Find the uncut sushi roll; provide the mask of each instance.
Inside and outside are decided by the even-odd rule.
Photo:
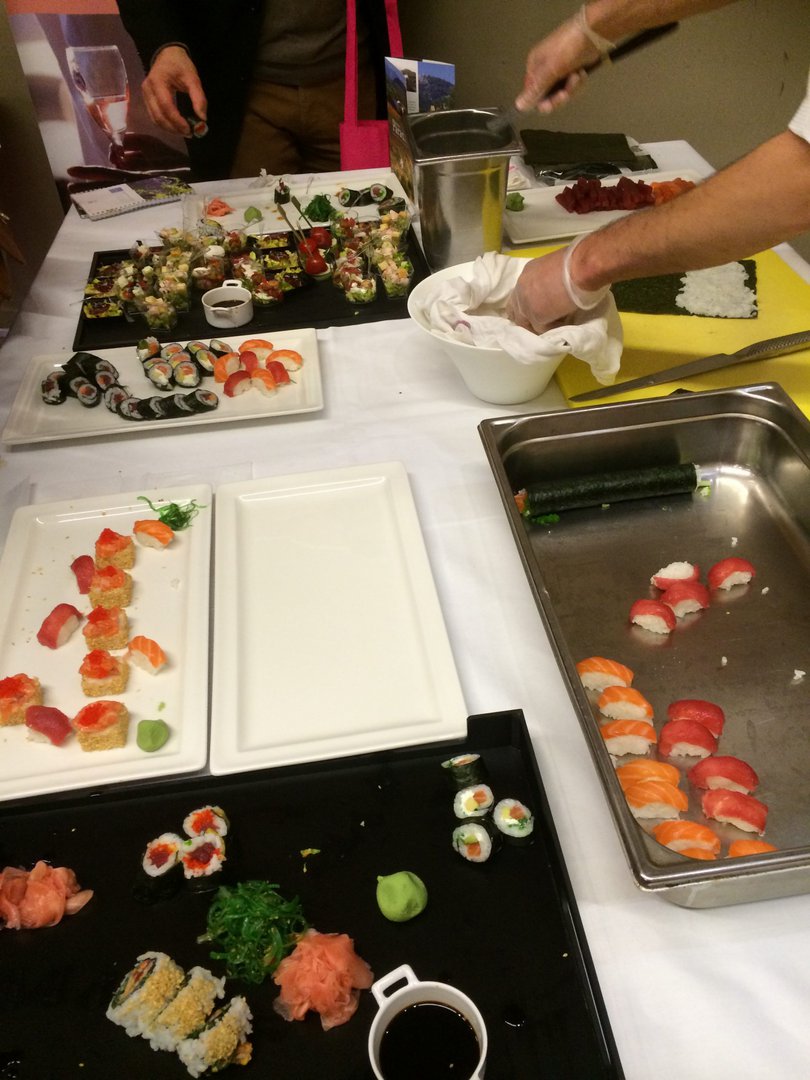
[[[702,724],[691,719],[668,720],[662,727],[659,737],[659,752],[663,757],[678,756],[685,756],[703,758],[715,753],[717,749],[717,738]]]
[[[654,713],[653,708],[649,701],[637,690],[631,687],[615,686],[607,686],[598,699],[597,706],[601,714],[609,719],[616,720],[652,720]]]
[[[206,805],[190,812],[183,821],[183,830],[188,837],[199,837],[211,831],[221,837],[227,836],[229,829],[229,820],[224,810],[218,806]]]
[[[630,622],[653,633],[662,634],[668,634],[676,628],[676,616],[669,606],[657,600],[639,599],[631,607],[629,615]]]
[[[173,833],[165,833],[147,843],[133,890],[136,899],[143,903],[153,903],[173,897],[184,883],[184,876],[180,857],[183,841],[181,837]]]
[[[656,736],[655,729],[648,722],[640,720],[614,720],[600,726],[600,732],[609,753],[614,756],[619,757],[627,755],[645,755],[656,742]]]
[[[203,1027],[216,1001],[225,995],[225,979],[216,977],[204,967],[196,966],[190,969],[174,996],[152,1022],[147,1035],[153,1050],[174,1051],[182,1040],[187,1039]]]
[[[720,739],[725,723],[725,717],[724,710],[718,705],[712,702],[701,699],[680,699],[668,705],[667,714],[669,720],[682,720],[686,719],[696,721],[708,729],[716,738]]]
[[[252,1014],[244,997],[238,996],[231,999],[227,1004],[213,1012],[202,1027],[190,1037],[180,1041],[176,1048],[178,1056],[192,1077],[198,1077],[210,1072],[218,1072],[231,1064],[248,1064],[253,1048],[247,1038],[252,1030]]]
[[[501,835],[486,819],[466,821],[455,828],[452,834],[452,846],[457,853],[467,861],[478,864],[486,862],[497,849]]]
[[[633,671],[619,662],[604,657],[594,656],[581,661],[576,664],[576,668],[585,689],[601,692],[610,686],[630,686],[634,677]]]
[[[158,1014],[172,998],[182,982],[185,972],[167,954],[149,950],[138,957],[135,965],[124,977],[114,994],[106,1011],[107,1018],[124,1029],[132,1037],[143,1034]]]
[[[442,762],[441,766],[448,774],[453,784],[458,790],[477,783],[482,783],[486,781],[486,771],[480,753],[468,753],[454,756]]]
[[[744,831],[755,832],[761,836],[765,831],[768,813],[768,806],[750,794],[724,789],[713,789],[705,792],[701,799],[701,808],[707,818],[732,825]]]
[[[490,812],[494,803],[494,797],[491,788],[485,784],[478,784],[463,788],[456,793],[453,804],[453,810],[456,817],[460,819],[477,818],[483,817]]]
[[[704,758],[691,768],[687,774],[688,780],[696,787],[703,789],[713,789],[722,788],[750,794],[758,787],[759,781],[758,775],[752,767],[740,759],[731,755],[711,755]]]
[[[624,792],[627,803],[633,815],[638,819],[665,819],[676,818],[688,808],[688,797],[680,788],[664,780],[653,778],[640,781],[628,787]]]
[[[534,827],[534,815],[527,805],[516,799],[506,798],[498,801],[494,808],[492,815],[492,820],[495,826],[508,842],[520,844],[530,841],[533,835]]]

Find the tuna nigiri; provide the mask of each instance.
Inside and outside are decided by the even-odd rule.
[[[174,530],[164,522],[158,519],[144,519],[133,522],[133,534],[135,538],[142,546],[154,548],[160,550],[165,549],[172,541],[174,537]]]
[[[630,686],[633,680],[634,674],[631,669],[616,661],[598,656],[592,656],[577,663],[576,668],[584,687],[590,690],[602,691],[608,686]]]
[[[758,775],[750,765],[738,758],[730,755],[711,755],[700,761],[690,769],[687,775],[690,782],[696,787],[703,789],[713,789],[722,788],[750,794],[757,788],[759,781]]]
[[[279,386],[288,384],[292,381],[289,372],[281,361],[271,357],[267,359],[266,368],[271,374]]]
[[[607,686],[599,698],[597,704],[600,713],[610,719],[651,720],[654,714],[652,705],[639,691],[631,687],[621,686]]]
[[[715,703],[701,699],[680,699],[668,705],[667,714],[669,720],[679,720],[686,719],[696,721],[704,726],[717,738],[721,736],[725,722],[725,715],[723,709]]]
[[[729,589],[738,584],[748,584],[755,575],[755,568],[749,561],[738,557],[728,557],[713,565],[707,573],[708,586],[712,589]]]
[[[729,857],[741,857],[749,855],[760,854],[779,850],[773,845],[762,840],[744,839],[740,839],[732,842],[729,846],[727,853]]]
[[[659,753],[665,757],[674,756],[682,756],[705,757],[716,752],[717,746],[717,741],[715,737],[706,727],[694,720],[685,719],[666,721],[661,730],[659,740]]]
[[[660,599],[662,603],[670,607],[677,618],[681,618],[688,614],[708,608],[710,602],[709,591],[703,584],[697,581],[674,581],[662,594]]]
[[[250,375],[245,369],[239,369],[228,375],[225,381],[223,389],[224,394],[228,397],[235,397],[240,395],[251,389],[252,384]]]
[[[630,622],[651,632],[659,634],[667,634],[676,628],[676,617],[670,607],[660,601],[645,599],[639,599],[631,607],[629,615]]]
[[[676,786],[664,780],[651,778],[637,782],[626,789],[624,794],[633,815],[638,819],[658,818],[662,819],[675,818],[688,808],[688,796]]]
[[[165,666],[167,657],[161,647],[153,640],[142,635],[136,635],[129,643],[127,658],[135,665],[151,674],[156,674]]]
[[[707,790],[702,796],[701,805],[704,814],[707,818],[731,824],[744,831],[755,832],[761,835],[765,832],[768,813],[768,806],[751,795],[724,789]]]
[[[96,569],[94,559],[89,555],[82,555],[74,559],[70,568],[76,578],[78,590],[80,594],[87,594],[89,590],[91,581]]]
[[[719,853],[721,845],[720,839],[710,827],[691,821],[679,820],[662,822],[653,829],[653,835],[659,843],[677,852],[684,853],[699,849],[715,854]]]
[[[700,574],[699,567],[689,562],[683,561],[674,561],[663,567],[651,577],[651,584],[661,590],[665,590],[676,582],[697,581]]]
[[[56,606],[43,621],[36,636],[39,643],[51,649],[57,649],[66,643],[81,623],[83,616],[74,606],[67,603],[61,603]]]
[[[656,733],[652,725],[645,721],[637,720],[612,720],[600,727],[600,733],[609,752],[615,756],[622,756],[630,754],[642,755],[648,752],[650,748],[656,741]]]
[[[57,708],[39,705],[35,705],[28,708],[25,715],[25,724],[28,730],[27,734],[30,739],[37,741],[49,742],[56,746],[61,746],[73,731],[70,719]]]
[[[643,780],[654,779],[662,780],[672,784],[678,786],[680,778],[680,772],[676,767],[670,764],[653,760],[638,760],[621,765],[616,768],[616,776],[623,790]]]

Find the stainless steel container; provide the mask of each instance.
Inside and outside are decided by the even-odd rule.
[[[523,145],[502,109],[492,108],[451,110],[407,116],[407,138],[413,166],[414,198],[419,214],[422,244],[429,266],[434,270],[469,261],[489,250],[500,250],[502,244],[503,214],[510,155],[523,152]]]

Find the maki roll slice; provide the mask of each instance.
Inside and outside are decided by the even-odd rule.
[[[165,360],[161,360],[150,364],[146,371],[147,378],[157,389],[169,389],[173,383],[173,369],[171,363]]]
[[[130,395],[119,402],[116,408],[117,414],[128,421],[142,421],[144,418],[140,410],[140,399]]]
[[[371,201],[378,204],[383,203],[392,198],[393,194],[393,190],[381,183],[372,183],[367,190]]]
[[[168,409],[166,399],[159,396],[153,396],[148,398],[139,399],[138,406],[138,411],[142,419],[147,421],[165,419],[168,414]]]
[[[200,369],[194,360],[188,359],[180,362],[173,367],[173,375],[174,381],[177,386],[190,389],[199,386],[202,377]]]
[[[208,832],[213,832],[222,837],[228,835],[229,821],[224,811],[219,806],[207,805],[190,812],[183,821],[183,830],[187,836],[192,837],[203,835]]]
[[[70,378],[68,385],[70,395],[76,398],[83,407],[90,408],[96,407],[101,402],[101,391],[96,385],[83,376],[80,375]]]
[[[113,386],[118,384],[118,374],[114,369],[111,371],[104,368],[99,368],[96,372],[94,378],[95,385],[103,392]]]
[[[490,812],[494,804],[494,797],[491,788],[485,784],[477,784],[459,790],[454,799],[453,808],[455,817],[463,820],[483,817]]]
[[[339,190],[337,197],[339,204],[343,207],[353,207],[362,203],[371,199],[364,199],[364,193],[360,191],[344,187]]]
[[[208,347],[215,357],[224,356],[234,351],[232,347],[228,343],[221,339],[216,338],[210,340]]]
[[[205,347],[192,353],[194,360],[204,374],[209,375],[213,374],[216,357],[212,350]]]
[[[478,864],[486,862],[500,845],[500,834],[491,824],[488,819],[466,821],[454,829],[452,835],[452,844],[455,851],[466,861]]]
[[[57,370],[48,374],[41,382],[41,394],[43,402],[48,405],[58,405],[63,403],[69,395],[68,376],[64,370]]]
[[[194,1078],[210,1073],[217,1073],[232,1064],[246,1065],[250,1060],[252,1053],[252,1044],[246,1039],[252,1030],[252,1014],[244,997],[238,996],[233,998],[225,1005],[215,1010],[200,1029],[192,1036],[179,1042],[176,1049],[180,1060]]]
[[[441,766],[448,774],[454,786],[459,790],[478,783],[484,783],[487,777],[485,768],[480,753],[467,753],[452,757],[442,762]]]
[[[219,404],[219,399],[216,393],[205,389],[199,388],[186,395],[186,400],[189,411],[193,414],[199,414],[215,410]]]
[[[214,832],[207,832],[184,841],[180,856],[183,868],[184,875],[193,891],[205,892],[218,888],[221,883],[221,872],[226,858],[224,838]]]
[[[184,875],[180,857],[183,841],[181,837],[173,833],[165,833],[148,843],[141,861],[140,869],[133,890],[136,899],[143,903],[154,903],[170,898],[176,894],[183,884]]]
[[[148,336],[138,341],[136,348],[136,352],[139,359],[142,363],[153,357],[159,356],[161,348],[159,340],[153,336]]]
[[[185,973],[169,956],[162,952],[148,951],[138,957],[135,965],[126,975],[113,995],[106,1012],[107,1018],[125,1029],[131,1037],[144,1034],[155,1018],[175,994],[183,981]]]
[[[204,1025],[217,999],[223,998],[225,990],[225,979],[216,977],[204,967],[194,966],[186,975],[176,994],[156,1017],[149,1031],[150,1046],[155,1050],[175,1051],[179,1043],[201,1029]]]
[[[493,811],[492,819],[496,827],[504,836],[508,842],[520,844],[530,841],[533,835],[534,827],[534,816],[531,810],[523,803],[515,799],[508,798],[499,800]]]
[[[165,360],[170,360],[175,354],[185,351],[184,346],[179,342],[170,342],[162,346],[160,353],[161,358]]]

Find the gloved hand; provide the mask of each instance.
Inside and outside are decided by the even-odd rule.
[[[508,317],[518,325],[539,334],[555,326],[571,321],[578,310],[589,310],[597,306],[609,290],[608,286],[594,292],[586,292],[575,285],[571,279],[570,264],[572,253],[585,236],[581,236],[567,247],[530,261],[522,272],[508,301],[506,311]]]

